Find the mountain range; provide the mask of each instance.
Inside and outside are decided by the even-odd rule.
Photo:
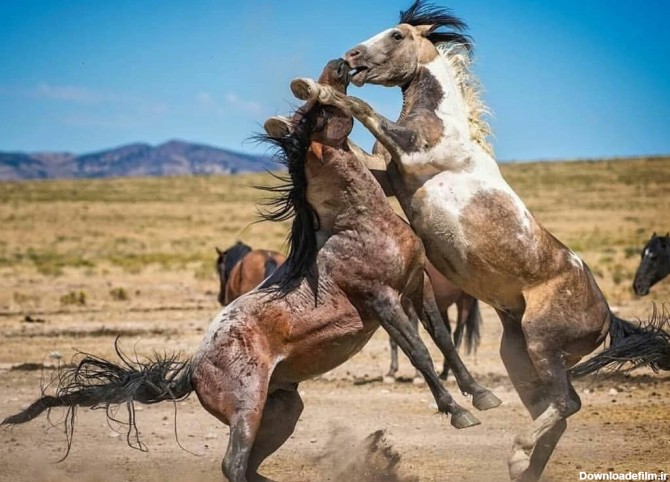
[[[33,153],[11,152],[0,152],[0,180],[50,179],[61,178],[99,178],[106,177],[229,174],[279,168],[269,157],[240,153],[215,147],[178,140],[172,140],[156,146],[143,143],[135,143],[101,151],[79,155],[61,152],[43,152]]]

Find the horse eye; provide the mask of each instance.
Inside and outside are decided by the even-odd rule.
[[[397,41],[399,41],[403,39],[404,37],[401,32],[395,31],[392,34],[392,38]]]

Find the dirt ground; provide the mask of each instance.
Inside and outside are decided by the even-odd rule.
[[[506,376],[498,354],[500,324],[492,310],[484,306],[483,341],[476,356],[465,356],[465,361],[478,379],[503,399],[503,405],[486,413],[473,411],[483,424],[459,431],[451,427],[447,419],[437,414],[427,387],[407,383],[386,384],[375,379],[384,373],[388,363],[387,336],[380,330],[359,355],[327,375],[300,385],[305,409],[293,436],[261,469],[265,475],[286,482],[329,481],[508,481],[506,459],[514,434],[530,421]],[[220,465],[227,443],[228,429],[204,411],[194,395],[177,406],[176,430],[183,449],[175,442],[175,406],[169,403],[138,407],[137,421],[147,453],[128,448],[123,427],[110,426],[102,411],[79,411],[71,453],[65,461],[58,463],[66,447],[65,435],[43,416],[26,425],[0,430],[0,481],[221,481]],[[164,285],[144,286],[142,300],[91,307],[35,310],[27,321],[25,312],[4,312],[0,318],[0,419],[17,411],[39,396],[41,383],[51,372],[39,367],[69,360],[74,348],[109,357],[115,336],[120,333],[125,350],[149,355],[154,350],[193,353],[216,308],[213,293],[166,275]],[[642,369],[633,374],[579,382],[578,387],[584,408],[570,420],[568,429],[547,468],[543,481],[579,481],[580,472],[670,471],[670,377]],[[631,318],[648,316],[651,304],[645,300],[633,300],[616,308],[620,316]],[[470,406],[450,380],[447,387],[461,403]],[[401,374],[408,378],[413,373],[406,359],[402,359]],[[48,286],[32,286],[34,292],[48,291]],[[57,422],[63,413],[54,411],[51,422]],[[126,284],[142,282],[139,278]]]

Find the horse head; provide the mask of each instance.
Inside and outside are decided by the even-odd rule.
[[[362,42],[346,52],[345,59],[352,68],[351,82],[358,87],[366,83],[388,86],[404,86],[414,77],[418,68],[428,63],[439,55],[435,44],[442,43],[458,43],[470,48],[470,38],[461,33],[467,26],[458,18],[450,14],[448,10],[434,7],[418,0],[407,11],[401,12],[400,23],[394,27],[385,30]],[[445,27],[446,31],[438,30]]]
[[[293,135],[308,137],[310,142],[336,147],[342,147],[346,141],[353,127],[353,119],[335,107],[320,104],[314,100],[307,102],[296,111],[292,117],[276,116],[267,120],[264,125],[265,132],[272,138],[278,139]],[[329,85],[339,92],[345,94],[350,78],[349,74],[350,66],[344,59],[336,59],[328,62],[324,68],[318,81],[321,85]]]
[[[639,296],[644,296],[648,294],[652,286],[661,280],[670,273],[670,232],[665,236],[658,236],[654,232],[651,238],[646,244],[641,254],[641,259],[640,264],[636,272],[633,284],[634,291]]]

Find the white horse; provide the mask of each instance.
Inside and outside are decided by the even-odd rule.
[[[394,192],[413,227],[423,241],[430,261],[462,289],[495,308],[504,326],[500,353],[512,383],[534,420],[528,428],[516,436],[508,463],[512,481],[537,481],[567,424],[565,419],[579,410],[582,404],[569,379],[589,373],[613,361],[611,356],[647,363],[666,369],[670,368],[670,346],[667,335],[655,327],[638,328],[614,316],[587,266],[538,222],[502,176],[486,140],[488,126],[481,120],[485,107],[479,99],[476,80],[469,70],[471,39],[462,33],[466,26],[446,10],[431,7],[418,0],[401,17],[400,24],[378,34],[349,50],[345,56],[352,69],[352,82],[358,86],[367,83],[402,87],[404,105],[397,123],[384,118],[364,102],[308,79],[294,79],[291,88],[297,97],[337,106],[363,123],[383,147],[374,158],[356,149],[372,169],[386,168],[387,178],[383,183]],[[574,364],[602,344],[609,331],[613,335],[612,349],[569,371]]]

